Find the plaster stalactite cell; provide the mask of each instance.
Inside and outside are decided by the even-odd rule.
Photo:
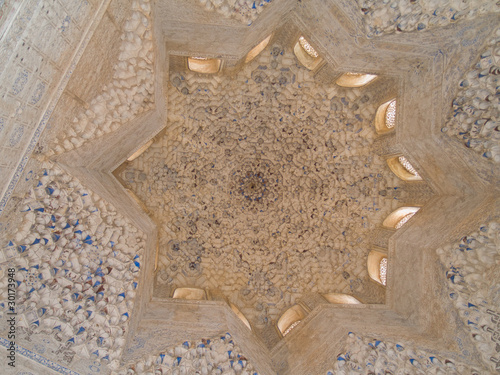
[[[445,26],[451,23],[467,19],[473,19],[481,15],[494,12],[499,12],[500,8],[497,2],[488,0],[474,0],[466,1],[444,0],[425,0],[421,1],[405,0],[392,2],[383,0],[356,0],[364,19],[366,36],[373,37],[399,32],[407,32],[428,30],[440,26]]]
[[[332,365],[332,369],[326,372],[326,375],[371,374],[443,374],[461,374],[478,375],[481,373],[469,365],[435,355],[406,345],[358,336],[354,332],[349,332],[347,340],[344,350],[337,357],[336,363]]]
[[[489,40],[486,47],[482,52],[479,60],[471,70],[466,73],[459,85],[459,90],[457,96],[453,101],[453,113],[441,131],[452,137],[458,139],[468,148],[480,154],[484,157],[496,163],[500,163],[500,129],[499,125],[500,117],[498,87],[500,74],[500,28],[493,35]]]
[[[9,254],[7,263],[1,264],[2,269],[8,264],[16,269],[18,313],[23,315],[29,325],[18,329],[21,338],[42,333],[52,335],[71,359],[76,354],[82,358],[94,357],[98,360],[110,364],[110,368],[116,368],[125,342],[121,337],[127,329],[132,308],[139,275],[141,256],[144,250],[144,236],[126,220],[116,213],[113,207],[96,195],[86,190],[79,181],[66,174],[52,163],[46,163],[40,173],[34,178],[35,183],[17,209],[22,218],[22,225],[17,228],[17,233],[3,233],[1,247],[4,255]],[[0,283],[1,295],[7,296],[7,278],[3,278]],[[0,302],[0,315],[5,316],[7,309],[6,299]]]
[[[211,11],[215,10],[218,13],[227,18],[234,18],[244,23],[249,26],[255,21],[258,16],[273,0],[197,0],[204,6],[206,10]]]
[[[154,104],[154,76],[153,71],[154,59],[150,9],[149,0],[136,0],[132,7],[132,13],[124,24],[120,47],[119,61],[114,67],[113,81],[104,85],[101,94],[91,100],[89,109],[83,111],[75,118],[71,124],[67,124],[63,132],[55,139],[47,152],[51,154],[59,154],[82,146],[85,142],[116,130],[125,123],[141,113],[153,108]]]
[[[259,375],[253,368],[251,361],[244,356],[240,349],[236,344],[228,332],[217,337],[195,341],[185,341],[181,344],[167,348],[157,354],[150,355],[133,364],[129,364],[120,368],[117,375],[148,374],[211,374],[240,375]]]
[[[477,231],[465,236],[457,243],[438,249],[437,252],[446,270],[443,276],[447,280],[449,288],[449,297],[458,310],[464,326],[473,339],[485,363],[489,365],[492,371],[500,369],[500,357],[498,351],[498,337],[500,333],[498,325],[500,314],[500,287],[497,282],[500,271],[500,235],[500,223],[495,221],[479,226]]]
[[[309,292],[325,293],[334,292],[350,294],[362,290],[370,281],[366,268],[357,266],[367,254],[362,243],[372,229],[397,207],[397,199],[381,191],[389,185],[402,191],[401,182],[387,167],[383,160],[368,150],[376,135],[371,122],[378,105],[361,89],[345,90],[336,86],[326,88],[315,80],[313,74],[296,63],[292,51],[269,45],[267,51],[276,53],[261,53],[229,81],[190,72],[172,75],[167,92],[168,117],[166,133],[119,173],[126,186],[137,195],[160,224],[159,282],[175,286],[184,285],[219,288],[230,301],[239,307],[252,324],[277,319],[279,312],[302,294]],[[382,301],[384,290],[377,290],[375,298]]]

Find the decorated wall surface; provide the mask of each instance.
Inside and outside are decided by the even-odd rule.
[[[500,163],[500,105],[500,99],[498,95],[498,88],[500,73],[500,29],[497,29],[493,36],[488,40],[485,49],[481,52],[479,60],[465,75],[459,84],[459,91],[452,104],[453,111],[451,117],[442,131],[454,138],[458,139],[467,147],[480,154],[484,157],[497,163]]]
[[[2,178],[0,182],[0,212],[4,209],[7,201],[41,133],[44,129],[55,105],[53,98],[57,98],[71,74],[88,41],[93,29],[93,19],[103,14],[102,2],[97,0],[76,2],[30,0],[20,1],[0,1],[0,174]]]
[[[17,343],[24,348],[29,348],[64,366],[73,365],[83,359],[110,364],[111,369],[116,367],[123,349],[129,319],[133,308],[144,245],[144,236],[106,202],[87,189],[78,181],[51,163],[46,163],[39,172],[32,173],[33,185],[24,199],[19,202],[10,215],[12,222],[2,226],[0,258],[0,288],[2,296],[8,296],[8,280],[11,275],[15,280],[15,306],[11,311],[7,298],[0,301],[1,329],[0,336],[6,338],[8,333],[7,314],[12,311],[17,312]]]
[[[135,363],[122,366],[118,372],[119,375],[132,374],[146,374],[146,373],[179,375],[181,374],[246,375],[258,375],[251,363],[241,351],[228,332],[219,336],[208,339],[204,338],[196,341],[185,341],[173,347],[167,348],[157,353],[153,353],[147,357]]]
[[[446,270],[445,275],[449,288],[449,296],[457,310],[464,325],[471,336],[483,360],[490,367],[491,371],[500,371],[500,286],[498,282],[500,275],[500,223],[496,220],[481,226],[473,232],[465,236],[458,242],[438,249],[438,253]]]
[[[273,0],[195,0],[208,11],[215,11],[224,17],[230,18],[234,18],[249,26],[255,21],[258,16]]]
[[[120,126],[140,114],[154,108],[154,61],[153,40],[151,16],[151,6],[148,0],[133,1],[130,8],[126,8],[128,12],[121,28],[121,34],[118,40],[106,40],[107,46],[110,50],[118,42],[119,50],[112,71],[112,76],[108,78],[110,82],[96,82],[92,76],[86,77],[102,87],[95,90],[95,95],[91,97],[86,93],[82,92],[77,107],[73,109],[74,117],[58,116],[58,122],[54,123],[50,139],[44,140],[42,150],[46,156],[56,155],[79,147],[88,141],[117,130]],[[70,81],[68,90],[74,96],[72,89],[82,77],[75,77],[76,82]],[[99,58],[90,51],[89,54],[91,59]],[[119,8],[114,11],[119,14],[121,5],[113,3]],[[69,112],[69,108],[64,108],[64,113]],[[92,71],[81,72],[86,75]],[[106,55],[101,58],[115,57]],[[107,31],[98,29],[103,33]]]
[[[332,366],[332,370],[327,371],[327,375],[370,374],[436,374],[463,374],[478,375],[481,373],[469,365],[441,357],[422,350],[392,342],[388,342],[359,336],[350,331],[346,343],[346,350],[338,355],[335,362]]]
[[[390,1],[382,0],[356,0],[362,14],[365,26],[366,36],[371,37],[400,32],[424,31],[435,27],[448,25],[459,20],[472,19],[488,13],[500,11],[500,7],[495,1],[483,0],[471,0],[467,1],[455,0],[421,0],[417,1],[411,0]]]

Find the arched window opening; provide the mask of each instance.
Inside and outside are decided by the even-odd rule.
[[[317,68],[322,61],[322,59],[316,51],[305,38],[301,36],[296,44],[295,43],[294,52],[300,63],[310,70]]]
[[[299,305],[294,305],[285,312],[279,319],[277,325],[279,329],[283,336],[285,336],[294,328],[305,318],[307,314],[305,310]]]
[[[422,180],[421,176],[418,173],[408,160],[403,156],[397,156],[386,160],[391,170],[400,178],[405,181],[418,181]]]
[[[337,79],[336,84],[343,87],[352,87],[350,88],[360,87],[366,85],[374,80],[378,76],[376,75],[360,73],[347,72],[345,73]]]
[[[150,147],[154,140],[152,138],[151,140],[141,147],[129,157],[128,157],[127,161],[131,162],[132,161],[134,160],[147,150]]]
[[[323,297],[329,302],[333,304],[362,304],[359,300],[354,297],[350,295],[339,293],[327,293],[329,294],[324,294]]]
[[[386,286],[387,282],[387,271],[388,267],[387,255],[381,252],[376,250],[371,250],[368,256],[367,265],[369,275],[373,280],[382,285]]]
[[[211,74],[216,73],[219,71],[221,64],[221,60],[216,58],[196,57],[188,57],[188,67],[191,71],[206,74]]]
[[[396,113],[397,103],[396,99],[392,99],[387,102],[383,104],[378,108],[375,119],[375,125],[377,133],[381,134],[386,133],[394,129],[396,125]]]
[[[269,35],[267,38],[262,41],[250,51],[247,55],[245,59],[245,63],[247,63],[254,59],[257,56],[265,49],[268,44],[270,40],[272,35]]]
[[[173,296],[172,298],[176,299],[197,300],[206,300],[207,298],[205,290],[198,288],[189,288],[185,287],[187,288],[176,288],[174,291]]]
[[[418,173],[413,167],[407,159],[403,156],[399,156],[398,160],[405,169],[414,176],[416,177],[420,177]]]
[[[383,222],[383,226],[390,228],[398,229],[402,227],[406,222],[410,220],[413,215],[421,208],[419,207],[401,207],[392,212]]]
[[[248,328],[248,329],[252,330],[252,329],[249,322],[243,314],[234,304],[230,303],[229,304],[229,305],[232,310],[238,317]]]

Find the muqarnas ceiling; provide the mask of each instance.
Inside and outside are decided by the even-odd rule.
[[[366,270],[367,236],[400,202],[402,183],[388,168],[386,162],[372,152],[371,146],[376,134],[372,124],[377,105],[365,89],[345,89],[315,81],[313,74],[298,63],[292,52],[274,44],[234,77],[204,76],[190,72],[172,73],[168,87],[168,119],[166,129],[146,152],[116,171],[121,180],[146,206],[152,217],[160,223],[160,243],[157,283],[173,288],[186,285],[222,290],[225,296],[242,308],[246,315],[264,324],[305,292],[337,292],[354,294],[367,303],[383,303],[385,291],[370,281]]]

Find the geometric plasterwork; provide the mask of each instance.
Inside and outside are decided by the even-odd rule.
[[[104,87],[112,117],[124,110],[118,129],[96,127],[90,140],[81,141],[65,124],[94,105],[91,95],[78,92],[78,82],[94,82],[81,71],[56,109],[51,131],[28,166],[6,210],[10,224],[2,217],[2,228],[42,231],[52,226],[48,214],[36,217],[49,222],[24,223],[20,204],[37,182],[29,173],[68,192],[63,197],[71,207],[79,192],[68,184],[75,179],[92,191],[96,203],[80,208],[86,218],[98,207],[103,225],[122,230],[127,259],[103,241],[104,250],[121,257],[129,272],[136,271],[135,254],[140,255],[140,271],[136,276],[137,290],[131,293],[125,273],[117,278],[130,295],[124,303],[118,290],[109,288],[114,316],[100,314],[108,324],[125,328],[118,346],[89,333],[98,332],[75,304],[63,314],[77,314],[86,333],[78,328],[78,355],[72,343],[61,345],[61,353],[40,352],[47,334],[31,326],[30,340],[20,336],[18,352],[38,365],[57,365],[59,353],[73,358],[58,372],[85,371],[97,364],[102,373],[148,370],[168,352],[172,365],[182,363],[183,355],[208,337],[233,338],[254,369],[263,374],[341,373],[346,369],[336,359],[365,370],[369,360],[411,370],[418,364],[436,372],[441,363],[452,363],[455,368],[491,374],[500,360],[494,341],[497,336],[494,285],[479,280],[498,277],[496,262],[499,166],[442,132],[452,112],[459,82],[477,64],[488,40],[493,40],[498,17],[488,8],[448,17],[421,28],[413,20],[400,29],[380,19],[361,5],[340,1],[295,2],[272,0],[249,27],[233,18],[226,2],[213,2],[216,12],[207,11],[195,0],[184,2],[134,2],[130,8],[150,15],[154,60],[142,65],[149,90],[142,91],[132,112],[112,99],[113,63],[119,56],[121,29],[127,20],[112,1],[104,22],[117,26],[108,43],[110,62],[88,90],[98,96]],[[377,136],[373,122],[378,106],[397,97],[396,125],[393,131]],[[365,260],[372,249],[388,256],[386,288],[369,280]],[[293,47],[302,34],[323,60],[315,70],[309,72],[294,58]],[[203,76],[188,71],[183,62],[191,55],[223,60],[221,73]],[[403,155],[425,181],[399,181],[392,173],[385,161]],[[283,339],[275,326],[280,315],[296,303],[307,315]],[[334,82],[345,72],[377,73],[378,79],[362,88],[339,88]],[[401,206],[420,207],[420,211],[398,230],[381,227],[385,217]],[[205,288],[207,300],[191,301],[170,298],[175,287]],[[333,292],[353,294],[365,303],[353,305],[330,305],[320,294]],[[243,64],[247,52],[272,33],[268,47],[248,65]],[[69,148],[50,155],[50,142],[57,137]],[[88,227],[89,237],[101,235],[91,218],[77,224]],[[231,302],[250,320],[250,331],[227,304]],[[153,138],[153,144],[134,161],[123,162]],[[111,346],[84,357],[95,341]],[[42,167],[57,170],[58,180],[43,178]],[[43,186],[37,199],[47,200],[55,186]],[[467,320],[468,313],[474,324],[486,320],[479,332]],[[462,244],[477,252],[461,254]],[[109,269],[123,267],[109,258]],[[42,283],[29,276],[32,289]],[[428,19],[424,13],[415,14],[415,19]],[[223,355],[220,364],[234,357]],[[40,252],[46,262],[51,253]],[[30,263],[38,252],[29,252]],[[148,30],[135,22],[136,30]],[[121,322],[124,307],[130,309]],[[154,70],[154,81],[146,74]],[[102,109],[102,121],[109,113]]]
[[[152,146],[132,162],[127,162],[118,174],[123,183],[143,202],[153,219],[159,223],[160,237],[156,284],[173,287],[185,285],[223,290],[224,295],[237,305],[254,324],[277,320],[279,313],[303,294],[338,292],[356,295],[367,303],[384,303],[384,290],[373,285],[365,268],[369,235],[404,198],[405,190],[402,181],[390,171],[384,159],[372,151],[375,130],[371,123],[376,108],[373,90],[346,90],[316,82],[312,73],[295,61],[291,48],[284,50],[274,43],[232,79],[222,78],[220,83],[210,77],[188,72],[172,72],[167,88],[167,126]],[[397,198],[387,190],[401,190]]]

